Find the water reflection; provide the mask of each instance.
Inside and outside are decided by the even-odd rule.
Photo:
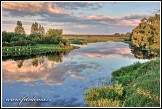
[[[133,47],[135,48],[131,48],[133,49],[131,50],[134,55],[134,57],[138,58],[139,59],[151,59],[155,58],[159,56],[159,54],[155,55],[153,55],[149,54],[149,51],[143,50],[139,48]]]
[[[24,65],[23,64],[24,60],[20,60],[16,61],[17,63],[17,67],[20,68]]]
[[[94,43],[82,46],[80,49],[77,49],[70,52],[59,52],[51,54],[45,54],[36,56],[18,57],[3,57],[2,68],[2,81],[3,89],[2,87],[3,93],[3,106],[18,106],[14,103],[9,103],[5,102],[5,97],[21,97],[27,94],[33,96],[31,95],[36,95],[43,98],[52,98],[52,101],[48,103],[23,103],[22,107],[23,106],[86,106],[83,96],[86,89],[92,87],[103,85],[103,83],[109,82],[111,79],[111,75],[112,71],[131,64],[138,61],[144,62],[148,60],[136,59],[132,53],[129,45],[121,42],[104,42],[102,43]]]
[[[97,58],[112,57],[116,57],[120,56],[121,57],[130,59],[130,58],[134,59],[134,57],[132,53],[131,54],[131,49],[127,46],[129,45],[121,42],[109,42],[107,43],[91,44],[87,45],[89,46],[83,46],[86,48],[84,49],[79,50],[82,54],[89,57],[94,58],[99,57]]]
[[[18,81],[25,82],[29,82],[39,80],[43,80],[45,83],[54,85],[59,84],[61,84],[65,79],[64,75],[73,77],[74,78],[78,78],[86,80],[88,79],[78,73],[84,71],[82,70],[91,69],[96,69],[97,67],[98,66],[94,66],[84,63],[85,64],[69,63],[71,62],[64,64],[59,64],[54,61],[49,61],[48,58],[44,57],[40,57],[38,58],[30,59],[26,60],[14,61],[7,61],[3,62],[2,66],[3,70],[2,68],[3,75],[2,73],[4,83],[5,82],[20,82]],[[57,58],[52,58],[55,59]]]
[[[58,52],[46,53],[35,55],[29,55],[15,56],[3,56],[2,59],[4,61],[11,60],[18,61],[16,60],[20,61],[18,60],[23,60],[39,57],[43,57],[44,56],[48,57],[50,61],[52,61],[61,62],[63,57],[63,56],[67,56],[68,55],[70,51],[59,51],[61,52],[56,51]]]

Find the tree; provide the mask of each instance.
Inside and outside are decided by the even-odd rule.
[[[120,33],[115,33],[114,35],[115,37],[119,37],[120,35]]]
[[[38,33],[38,23],[36,22],[32,24],[31,29],[31,34],[35,34]]]
[[[39,25],[38,32],[38,34],[43,35],[45,34],[45,30],[43,26]]]
[[[32,24],[31,29],[31,34],[34,34],[41,35],[41,36],[45,34],[45,30],[43,26],[42,26],[36,22]]]
[[[25,34],[25,31],[23,27],[22,28],[22,24],[21,21],[17,21],[17,26],[15,28],[14,32],[18,34]]]
[[[49,29],[46,34],[46,36],[58,37],[62,37],[62,29]]]
[[[137,47],[144,48],[142,49],[156,50],[160,50],[160,15],[158,14],[154,15],[156,16],[152,16],[147,19],[148,18],[145,18],[141,19],[141,23],[139,23],[139,24],[134,30],[133,28],[132,34],[132,38],[133,44]]]

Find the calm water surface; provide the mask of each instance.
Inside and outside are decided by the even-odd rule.
[[[2,102],[2,106],[19,106],[17,102],[6,102],[7,99],[21,99],[25,96],[31,98],[35,96],[38,98],[46,98],[51,100],[48,102],[22,102],[20,106],[39,106],[58,107],[71,106],[69,107],[76,106],[86,106],[83,96],[86,89],[107,84],[111,84],[111,75],[113,71],[122,67],[127,66],[136,62],[145,62],[149,60],[145,59],[136,59],[132,53],[129,45],[121,42],[99,42],[97,43],[92,43],[87,45],[83,45],[80,49],[76,49],[67,54],[61,54],[57,53],[46,56],[40,56],[23,60],[16,60],[10,59],[2,61]]]

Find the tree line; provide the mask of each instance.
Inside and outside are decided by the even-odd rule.
[[[2,46],[30,46],[38,44],[60,44],[60,46],[65,46],[66,44],[66,46],[70,45],[70,42],[62,37],[63,32],[62,29],[49,29],[45,34],[45,30],[44,27],[40,24],[36,22],[34,22],[31,26],[31,30],[29,31],[31,31],[30,35],[27,35],[25,32],[25,30],[23,26],[21,21],[17,21],[17,24],[14,30],[14,32],[10,32],[4,31],[2,33]]]

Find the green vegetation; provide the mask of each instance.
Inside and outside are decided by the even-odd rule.
[[[122,99],[123,93],[123,89],[122,85],[115,85],[113,86],[105,86],[94,88],[91,89],[86,91],[85,99],[87,103],[90,107],[107,107],[107,106],[111,107],[115,107],[122,106],[122,101],[123,97]]]
[[[128,40],[126,40],[122,41],[128,44],[132,47],[133,47],[133,42]]]
[[[40,53],[53,52],[57,51],[70,50],[78,47],[75,47],[70,45],[70,41],[66,39],[64,39],[62,35],[63,31],[60,29],[50,29],[45,33],[44,27],[36,22],[31,25],[31,34],[29,35],[25,34],[25,31],[22,25],[21,21],[17,21],[17,25],[15,28],[15,32],[9,32],[3,31],[2,34],[2,51],[3,56],[8,56],[15,55],[13,56],[22,55],[28,55]]]
[[[86,94],[85,95],[85,99],[88,105],[91,106],[100,106],[117,107],[121,106],[128,107],[159,107],[160,105],[160,59],[156,59],[158,60],[153,60],[149,62],[143,63],[136,63],[136,64],[125,67],[122,68],[114,72],[113,73],[113,80],[116,84],[112,86],[103,86],[87,90]]]
[[[124,41],[125,38],[127,38],[127,36],[123,34],[115,35],[116,34],[112,35],[65,35],[64,36],[63,35],[64,39],[71,40],[69,41],[73,44],[82,44],[91,43],[100,42],[113,41],[117,42]]]
[[[134,46],[135,47],[139,48],[143,50],[148,50],[154,54],[155,54],[155,55],[160,53],[160,15],[158,14],[154,15],[156,16],[152,16],[147,19],[148,18],[143,18],[139,24],[134,30],[133,28],[131,39]]]
[[[7,47],[3,47],[2,50],[2,55],[5,56],[13,56],[28,55],[33,55],[42,53],[46,53],[50,52],[50,53],[58,51],[63,51],[70,50],[78,48],[79,47],[73,46],[64,46],[49,44],[38,44],[34,46],[19,46]]]
[[[78,44],[82,45],[87,44],[87,41],[82,39],[69,39],[72,44]]]
[[[115,84],[111,86],[103,86],[87,90],[85,95],[85,99],[88,105],[91,106],[120,107],[118,106],[127,107],[159,107],[160,105],[160,60],[158,57],[158,59],[150,61],[151,62],[141,63],[137,63],[133,65],[127,66],[113,72],[112,76],[112,80]],[[140,24],[134,29],[133,30],[131,34],[127,34],[127,37],[122,41],[129,44],[132,49],[132,53],[138,58],[149,58],[151,55],[159,57],[160,55],[160,15],[156,15],[153,17],[149,17],[147,20],[146,18],[142,19]],[[120,34],[114,34],[117,36]]]
[[[22,28],[22,24],[21,21],[17,21],[17,26],[16,26],[14,31],[16,32],[14,33],[21,34],[25,34],[25,31],[23,27]]]
[[[41,36],[45,34],[45,31],[44,27],[36,22],[32,24],[31,29],[31,34],[34,34],[41,35]]]

